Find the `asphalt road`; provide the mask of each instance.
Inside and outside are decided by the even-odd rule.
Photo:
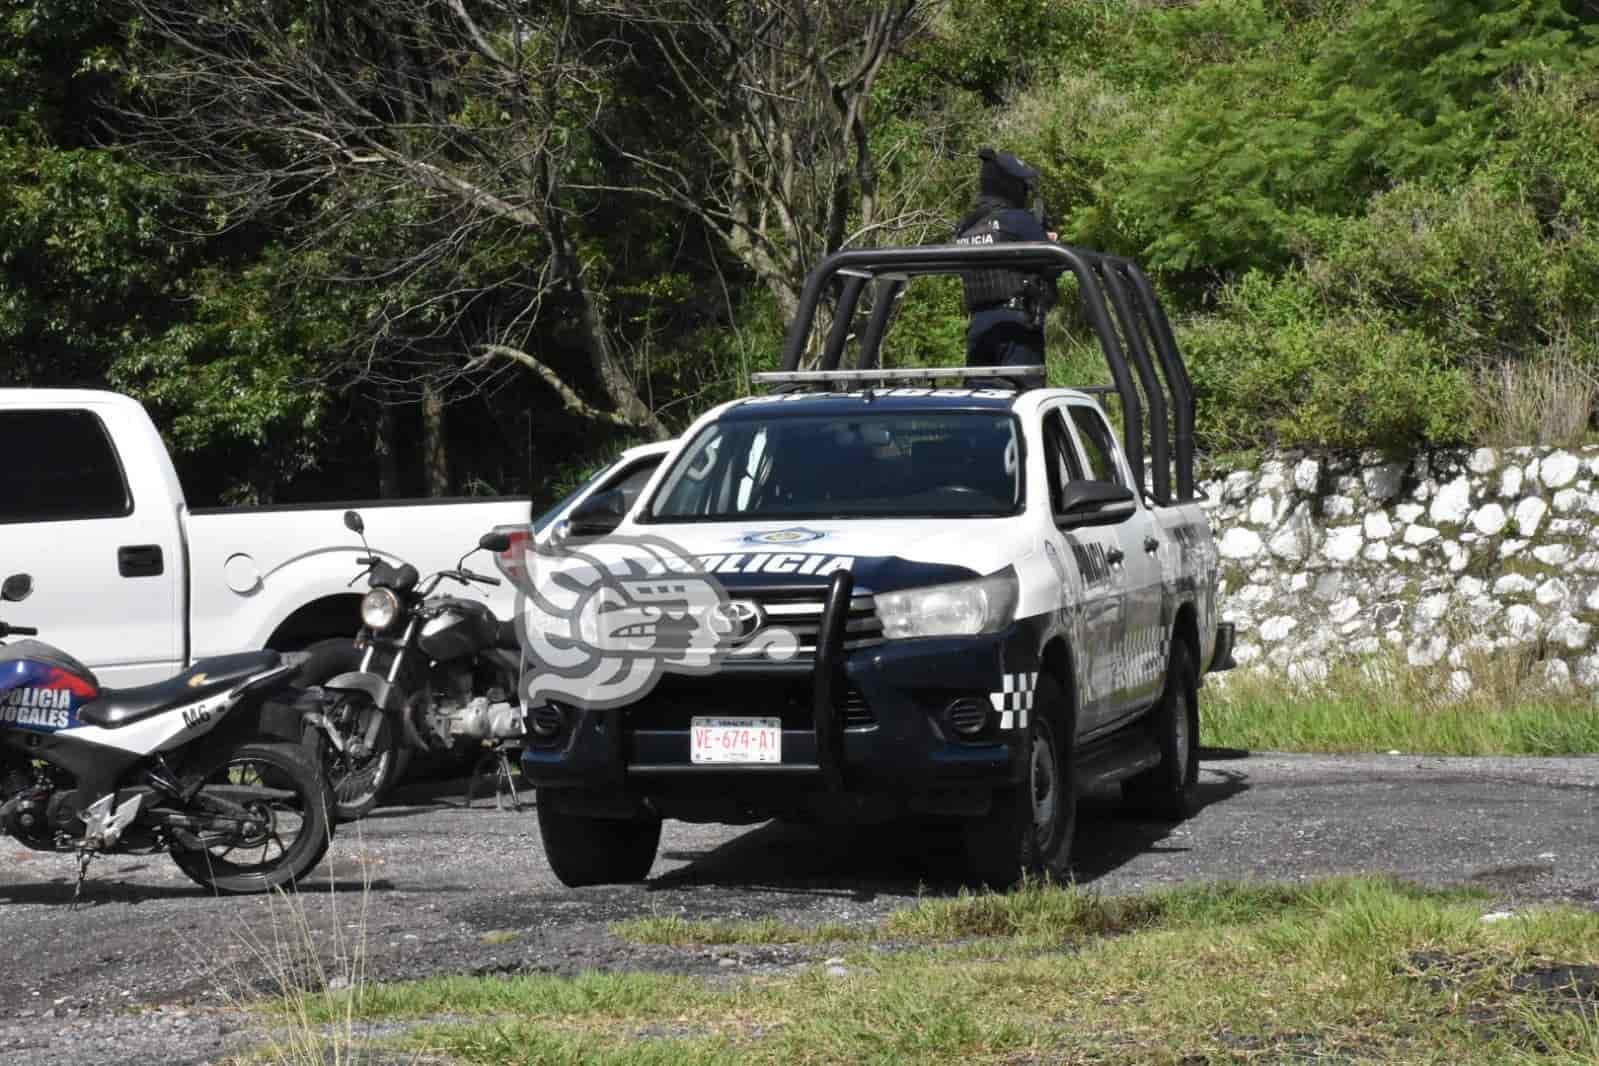
[[[618,918],[652,914],[869,923],[925,894],[959,890],[939,877],[941,838],[879,829],[853,831],[774,825],[741,828],[668,823],[652,878],[646,885],[569,890],[544,865],[534,814],[496,809],[490,799],[465,809],[463,782],[414,785],[366,821],[342,829],[316,885],[293,901],[211,898],[189,883],[165,857],[97,861],[78,909],[69,909],[75,864],[69,857],[38,855],[0,839],[0,1063],[107,1064],[149,1059],[171,1064],[210,1062],[255,1040],[230,1002],[273,990],[273,970],[310,936],[323,952],[364,943],[362,966],[369,981],[441,973],[576,972],[589,968],[646,968],[723,974],[808,965],[822,955],[806,948],[689,950],[629,946],[610,938],[605,926]],[[1279,756],[1209,751],[1203,767],[1203,810],[1183,825],[1131,821],[1102,799],[1085,803],[1076,855],[1079,881],[1116,893],[1211,879],[1297,880],[1338,873],[1385,872],[1433,885],[1476,883],[1499,891],[1505,905],[1554,899],[1599,907],[1599,758],[1541,759]],[[335,961],[326,972],[337,981],[349,965]]]

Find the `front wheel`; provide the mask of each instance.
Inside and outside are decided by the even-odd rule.
[[[660,818],[612,819],[577,815],[560,810],[556,799],[544,794],[539,796],[536,808],[545,855],[553,872],[568,887],[642,881],[646,878],[657,854],[662,826]]]
[[[403,776],[409,764],[410,750],[404,743],[395,717],[382,711],[363,693],[337,693],[325,703],[323,712],[345,746],[342,751],[320,725],[306,725],[302,743],[309,757],[320,767],[334,795],[334,815],[341,824],[365,817]]]
[[[220,894],[252,894],[297,885],[323,858],[334,834],[330,814],[332,799],[325,781],[293,744],[251,743],[236,749],[222,766],[209,775],[192,802],[191,813],[201,825],[187,833],[192,843],[176,845],[170,854],[178,867],[195,882]]]
[[[1077,792],[1074,760],[1075,740],[1073,716],[1060,682],[1046,674],[1039,674],[1025,739],[1026,773],[1023,785],[997,790],[989,813],[962,826],[968,870],[978,880],[996,889],[1010,888],[1024,877],[1064,880],[1070,877],[1070,861],[1077,820]]]
[[[363,692],[328,692],[322,712],[340,738],[336,745],[321,725],[305,723],[301,740],[309,758],[326,776],[335,798],[334,817],[343,824],[366,816],[403,777],[409,766],[411,751],[395,718],[379,710]],[[309,646],[310,655],[297,674],[295,683],[302,687],[321,686],[339,674],[359,671],[362,655],[349,638],[330,638]],[[373,662],[381,666],[381,656]]]

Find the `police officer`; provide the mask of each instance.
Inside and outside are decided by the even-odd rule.
[[[1037,366],[1044,362],[1043,316],[1056,300],[1055,271],[1046,278],[1029,272],[993,268],[962,273],[966,310],[971,317],[967,337],[967,366]],[[984,147],[977,154],[982,161],[978,197],[972,210],[955,228],[954,244],[985,245],[1004,242],[1054,240],[1057,234],[1047,231],[1035,206],[1039,173],[1012,154]]]

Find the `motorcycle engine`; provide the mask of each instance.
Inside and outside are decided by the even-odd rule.
[[[56,832],[52,822],[62,796],[56,793],[55,783],[43,774],[25,770],[10,772],[0,783],[0,830],[31,848],[49,850],[54,849]]]
[[[505,701],[492,702],[486,697],[476,697],[453,713],[449,729],[452,737],[485,741],[498,741],[521,737],[525,731],[522,715],[518,707]]]

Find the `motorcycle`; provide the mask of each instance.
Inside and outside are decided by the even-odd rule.
[[[220,894],[262,893],[300,881],[320,862],[333,836],[329,786],[297,746],[302,708],[285,696],[298,665],[269,650],[206,658],[168,680],[136,688],[105,689],[89,669],[60,649],[36,639],[0,645],[0,831],[33,850],[78,853],[77,899],[91,859],[99,854],[167,852],[188,878]],[[31,576],[17,573],[0,584],[0,600],[19,604],[32,593]],[[0,622],[0,638],[37,636],[36,628]]]
[[[338,821],[364,818],[402,777],[415,755],[464,755],[522,735],[522,717],[515,701],[521,668],[520,651],[512,623],[499,621],[485,603],[433,593],[444,580],[498,586],[502,579],[465,569],[464,563],[475,551],[505,552],[511,543],[504,533],[488,533],[450,569],[439,571],[423,581],[413,565],[387,563],[367,546],[361,515],[347,510],[343,524],[360,537],[366,554],[356,560],[370,586],[359,607],[362,625],[353,643],[342,639],[314,644],[298,683],[321,688],[324,706],[304,716],[304,743],[332,784]]]

